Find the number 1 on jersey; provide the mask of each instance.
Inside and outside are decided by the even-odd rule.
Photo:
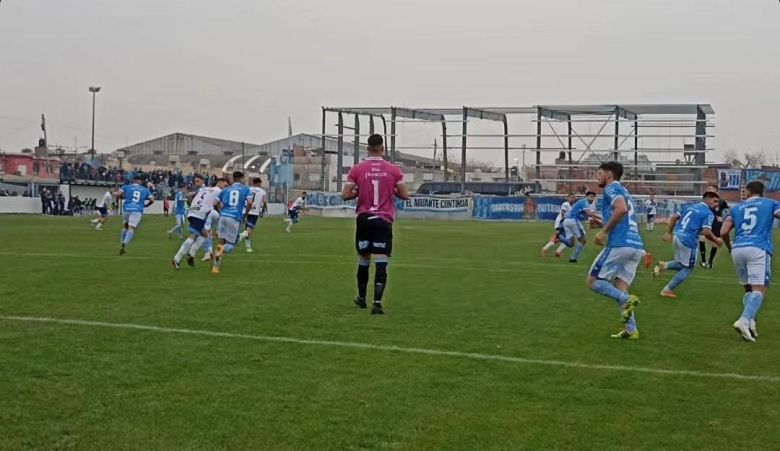
[[[379,206],[379,180],[375,179],[374,179],[370,182],[372,183],[373,193],[373,207],[376,208]]]

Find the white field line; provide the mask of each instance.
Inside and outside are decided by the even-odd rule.
[[[43,323],[75,326],[135,330],[163,333],[225,338],[302,345],[352,349],[445,357],[485,361],[494,361],[525,365],[547,366],[591,370],[641,373],[658,375],[724,379],[755,382],[780,383],[780,377],[772,376],[671,369],[562,361],[455,351],[350,342],[289,337],[255,335],[168,327],[127,323],[116,323],[70,319],[63,319],[44,317],[16,316],[7,316],[1,315],[0,320],[16,322]]]
[[[584,285],[587,269],[591,266],[586,261],[583,265],[559,264],[534,262],[506,261],[497,262],[481,259],[444,258],[440,259],[423,258],[418,260],[429,262],[439,261],[443,264],[404,262],[392,262],[391,267],[450,271],[456,270],[492,273],[510,273],[519,274],[526,273],[549,274],[553,267],[556,271],[567,272],[577,276],[581,276]],[[27,258],[71,258],[121,260],[139,260],[158,261],[170,267],[168,258],[145,256],[67,253],[0,252],[0,256]],[[333,258],[324,259],[322,254],[295,254],[301,257],[319,257],[319,259],[264,259],[238,253],[228,256],[228,260],[250,261],[254,264],[334,264]],[[727,279],[704,275],[699,271],[694,273],[694,279],[706,280],[713,284],[734,286],[739,287],[736,277]],[[496,263],[502,267],[478,266],[464,266],[458,262],[483,263]],[[354,261],[347,257],[335,264],[353,265]]]

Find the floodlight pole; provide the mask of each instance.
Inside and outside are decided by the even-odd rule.
[[[360,161],[360,122],[359,115],[355,113],[354,118],[354,151],[353,166],[357,166]]]
[[[322,146],[321,165],[320,177],[321,183],[321,191],[328,191],[328,187],[326,183],[326,110],[323,106],[322,111],[322,125],[321,148]]]
[[[571,116],[569,113],[567,123],[568,137],[568,163],[569,167],[568,172],[570,181],[573,178],[573,169],[572,150],[573,146],[572,137],[572,125]],[[573,192],[573,182],[568,183],[569,187],[568,189],[569,193]]]
[[[465,193],[466,175],[467,142],[467,130],[468,108],[464,106],[462,116],[463,121],[462,124],[462,132],[461,155],[461,193]]]
[[[395,107],[391,107],[391,130],[390,143],[391,160],[394,164],[396,160],[396,123],[397,113]]]
[[[89,92],[91,92],[93,97],[92,106],[92,117],[91,140],[91,150],[90,148],[91,159],[95,159],[95,117],[96,95],[100,91],[101,87],[97,86],[89,86]]]
[[[448,168],[448,158],[447,135],[447,131],[446,120],[442,114],[442,119],[441,123],[442,127],[442,137],[443,159],[444,181],[448,181],[449,177]]]
[[[613,153],[613,157],[614,161],[619,162],[619,154],[618,150],[620,145],[619,138],[619,124],[620,124],[619,120],[621,116],[620,108],[615,108],[615,117],[614,148],[615,152]]]
[[[504,146],[505,168],[505,181],[509,183],[509,147],[508,124],[508,120],[506,115],[503,116],[504,140]]]
[[[340,110],[338,113],[338,126],[337,149],[337,193],[342,191],[343,176],[342,171],[343,173],[343,135],[344,129],[343,118],[343,114]]]
[[[536,167],[535,172],[537,180],[541,178],[541,147],[542,141],[542,111],[541,107],[537,107],[537,122],[536,145]]]

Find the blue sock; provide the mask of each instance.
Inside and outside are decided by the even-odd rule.
[[[756,292],[751,292],[746,296],[745,301],[745,306],[743,312],[741,316],[749,320],[754,320],[756,315],[760,308],[762,303],[763,297],[762,293]]]
[[[630,333],[632,333],[637,330],[637,327],[635,319],[634,313],[632,313],[629,319],[625,324],[625,330]],[[620,310],[621,310],[622,313],[622,307]]]
[[[202,247],[205,253],[211,253],[213,248],[212,238],[210,234],[205,240]]]
[[[683,269],[683,267],[681,263],[676,261],[671,261],[666,263],[666,269],[671,270],[679,270]]]
[[[125,238],[127,230],[123,228],[122,230],[121,228],[120,239],[120,243],[122,243],[123,244],[125,242]]]
[[[614,299],[621,306],[628,301],[629,295],[619,290],[610,283],[604,280],[596,280],[592,285],[592,290],[604,296]]]
[[[123,243],[126,245],[130,243],[131,242],[133,238],[134,232],[133,230],[128,230],[125,235]]]
[[[224,254],[225,253],[231,253],[234,249],[234,245],[232,244],[225,244],[223,247]]]
[[[578,260],[579,256],[582,251],[584,247],[581,243],[578,243],[576,246],[574,251],[570,259],[573,260]]]
[[[682,268],[673,278],[667,285],[665,288],[670,291],[678,286],[689,277],[692,272],[690,268]]]

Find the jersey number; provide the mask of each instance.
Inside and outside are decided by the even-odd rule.
[[[687,229],[688,223],[690,222],[693,211],[689,211],[683,218],[681,222],[681,227],[683,230]]]
[[[373,193],[373,207],[378,207],[379,203],[379,180],[375,179],[371,181],[372,185]]]
[[[749,207],[744,209],[744,221],[741,227],[742,231],[748,234],[750,234],[753,230],[757,224],[758,219],[755,213],[758,211],[758,207]]]
[[[228,204],[229,206],[234,208],[238,206],[239,203],[240,193],[239,191],[232,191],[229,193],[229,197]]]
[[[132,203],[139,203],[141,198],[141,192],[139,191],[134,191],[132,197]]]
[[[626,199],[626,201],[628,209],[628,221],[629,227],[630,229],[638,231],[638,225],[635,219],[635,209],[632,201],[628,199]]]

